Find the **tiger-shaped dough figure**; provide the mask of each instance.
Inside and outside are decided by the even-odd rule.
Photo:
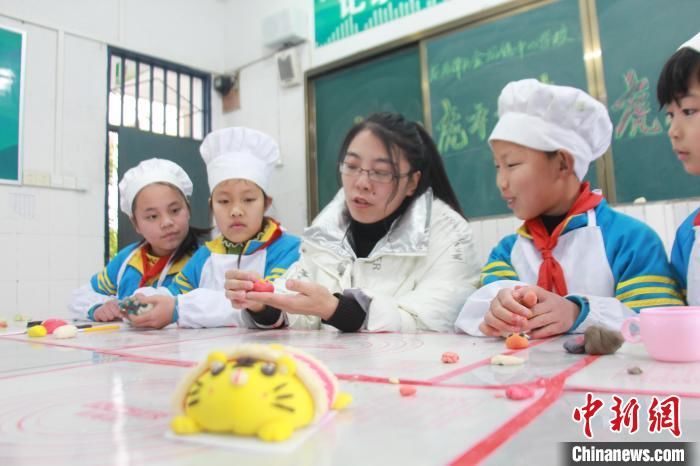
[[[171,422],[171,429],[178,434],[192,434],[202,432],[225,433],[246,436],[257,436],[264,441],[282,441],[290,437],[294,431],[320,419],[329,409],[341,410],[351,402],[351,395],[338,392],[337,378],[320,361],[296,349],[279,345],[250,344],[235,347],[227,351],[216,351],[209,354],[207,360],[189,372],[178,388],[174,401],[175,416]]]

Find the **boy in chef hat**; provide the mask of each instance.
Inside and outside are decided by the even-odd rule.
[[[269,195],[270,175],[279,156],[278,144],[269,136],[252,128],[232,127],[210,133],[199,148],[206,167],[211,194],[210,204],[220,235],[200,248],[168,288],[174,296],[152,296],[139,298],[142,303],[155,305],[153,310],[143,315],[129,317],[134,326],[160,328],[176,321],[179,326],[193,328],[227,326],[251,326],[239,309],[234,308],[226,297],[224,289],[225,272],[234,268],[249,271],[258,280],[272,281],[283,274],[299,257],[299,238],[285,232],[277,221],[264,215],[273,200]]]
[[[668,60],[661,71],[657,87],[657,96],[660,106],[665,107],[669,124],[668,134],[673,148],[686,172],[692,175],[700,175],[700,32],[691,39],[683,44]],[[674,242],[671,255],[672,267],[683,290],[685,290],[688,304],[695,306],[700,305],[700,249],[695,231],[700,222],[700,209],[695,209],[679,227]]]
[[[609,207],[602,195],[591,190],[589,183],[582,181],[591,162],[603,155],[610,144],[612,125],[605,106],[577,88],[543,84],[532,78],[506,84],[498,100],[499,120],[489,138],[497,173],[496,182],[502,196],[516,217],[525,221],[516,233],[503,238],[491,253],[481,275],[481,288],[469,297],[456,322],[456,329],[473,335],[499,336],[514,332],[528,332],[532,338],[541,338],[567,332],[582,332],[594,323],[619,330],[624,319],[649,306],[683,305],[683,301],[671,272],[661,241],[650,227]],[[522,304],[524,295],[534,293],[538,302],[529,308]]]
[[[76,318],[100,321],[110,321],[121,318],[118,300],[132,295],[138,288],[168,286],[190,258],[198,246],[198,239],[205,231],[189,226],[190,208],[187,198],[192,195],[193,185],[187,173],[177,164],[169,160],[153,158],[141,162],[126,172],[119,184],[120,208],[130,219],[137,233],[143,237],[142,241],[126,246],[112,259],[102,271],[94,275],[89,283],[74,292],[69,307]]]

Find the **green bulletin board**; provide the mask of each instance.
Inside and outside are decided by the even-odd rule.
[[[441,3],[447,0],[314,0],[315,22],[315,42],[318,47],[343,39],[363,31],[417,12]]]
[[[466,215],[472,217],[510,213],[495,184],[495,169],[487,139],[497,121],[497,101],[501,90],[510,81],[528,78],[535,78],[548,83],[572,86],[587,89],[586,74],[582,58],[583,48],[578,5],[577,1],[567,0],[543,6],[493,22],[447,34],[427,41],[432,133],[445,162],[448,174]],[[594,166],[590,167],[588,179],[595,180]]]
[[[21,179],[21,134],[23,81],[24,33],[0,27],[0,183],[19,183]]]
[[[630,202],[642,196],[650,201],[654,200],[700,196],[700,181],[686,173],[673,152],[667,134],[667,126],[663,110],[659,110],[656,94],[658,76],[666,60],[676,51],[677,47],[700,31],[700,0],[669,0],[662,2],[655,0],[598,0],[596,4],[599,26],[609,112],[615,126],[612,147],[617,198],[618,202]]]

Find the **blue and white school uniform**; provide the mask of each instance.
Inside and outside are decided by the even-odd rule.
[[[144,267],[141,250],[148,247],[147,242],[131,243],[122,249],[107,265],[102,271],[93,275],[89,283],[74,291],[68,307],[75,318],[93,320],[94,311],[100,306],[111,300],[129,297],[139,288],[144,274]],[[169,261],[158,276],[149,280],[142,286],[155,288],[169,286],[176,276],[183,268],[192,254],[187,254],[174,263]],[[148,255],[149,259],[158,259],[153,256]]]
[[[237,269],[256,272],[266,279],[272,281],[281,276],[299,257],[300,238],[282,231],[276,222],[268,219],[265,228],[256,238],[250,240],[235,253],[226,244],[224,237],[220,236],[200,247],[186,266],[169,287],[170,292],[176,296],[177,301],[174,319],[182,327],[194,328],[228,326],[238,326],[253,327],[252,323],[242,315],[241,310],[233,307],[230,301],[226,298],[224,284],[226,271]]]
[[[647,307],[683,305],[683,299],[667,259],[662,243],[654,231],[645,224],[610,208],[603,199],[598,206],[583,213],[569,217],[553,253],[563,270],[568,290],[567,298],[579,304],[581,311],[577,320],[569,331],[579,333],[595,323],[619,330],[624,319]],[[493,249],[481,275],[482,287],[469,297],[456,321],[457,331],[483,336],[478,328],[492,301],[500,289],[537,283],[542,258],[527,231],[521,227],[516,234],[507,236]]]
[[[671,256],[671,261],[672,267],[681,288],[686,297],[688,304],[694,306],[700,305],[700,250],[698,230],[700,227],[700,208],[691,213],[686,219],[678,228],[672,249]]]

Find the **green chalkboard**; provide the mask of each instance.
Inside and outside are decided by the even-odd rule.
[[[193,183],[193,193],[190,200],[191,210],[191,225],[205,229],[210,226],[210,214],[208,205],[209,189],[207,180],[206,167],[199,153],[199,148],[201,141],[155,134],[138,130],[134,128],[120,127],[118,131],[119,145],[118,177],[120,181],[125,172],[144,160],[156,157],[171,160],[179,165],[187,172]],[[127,216],[123,212],[119,211],[118,247],[120,251],[125,246],[140,239]]]
[[[613,142],[613,157],[617,202],[629,202],[642,195],[648,200],[656,200],[700,196],[700,181],[686,174],[672,150],[666,133],[667,129],[663,111],[658,111],[656,88],[659,73],[663,65],[678,46],[700,31],[700,1],[696,0],[599,0],[596,4],[602,50],[608,107],[615,126]]]
[[[533,77],[547,83],[573,86],[586,90],[587,86],[583,57],[583,47],[578,0],[561,0],[492,22],[446,34],[426,41],[429,79],[432,133],[444,158],[448,173],[465,213],[471,218],[511,212],[501,198],[495,183],[495,169],[487,139],[497,121],[497,100],[501,90],[510,81]],[[593,165],[586,177],[595,185],[596,177]]]
[[[353,124],[363,117],[375,112],[384,111],[398,112],[415,121],[423,121],[419,52],[417,45],[371,60],[318,77],[313,80],[313,90],[315,101],[316,149],[316,175],[318,190],[318,203],[315,207],[319,210],[331,200],[339,188],[339,179],[337,171],[337,158],[344,136]]]

